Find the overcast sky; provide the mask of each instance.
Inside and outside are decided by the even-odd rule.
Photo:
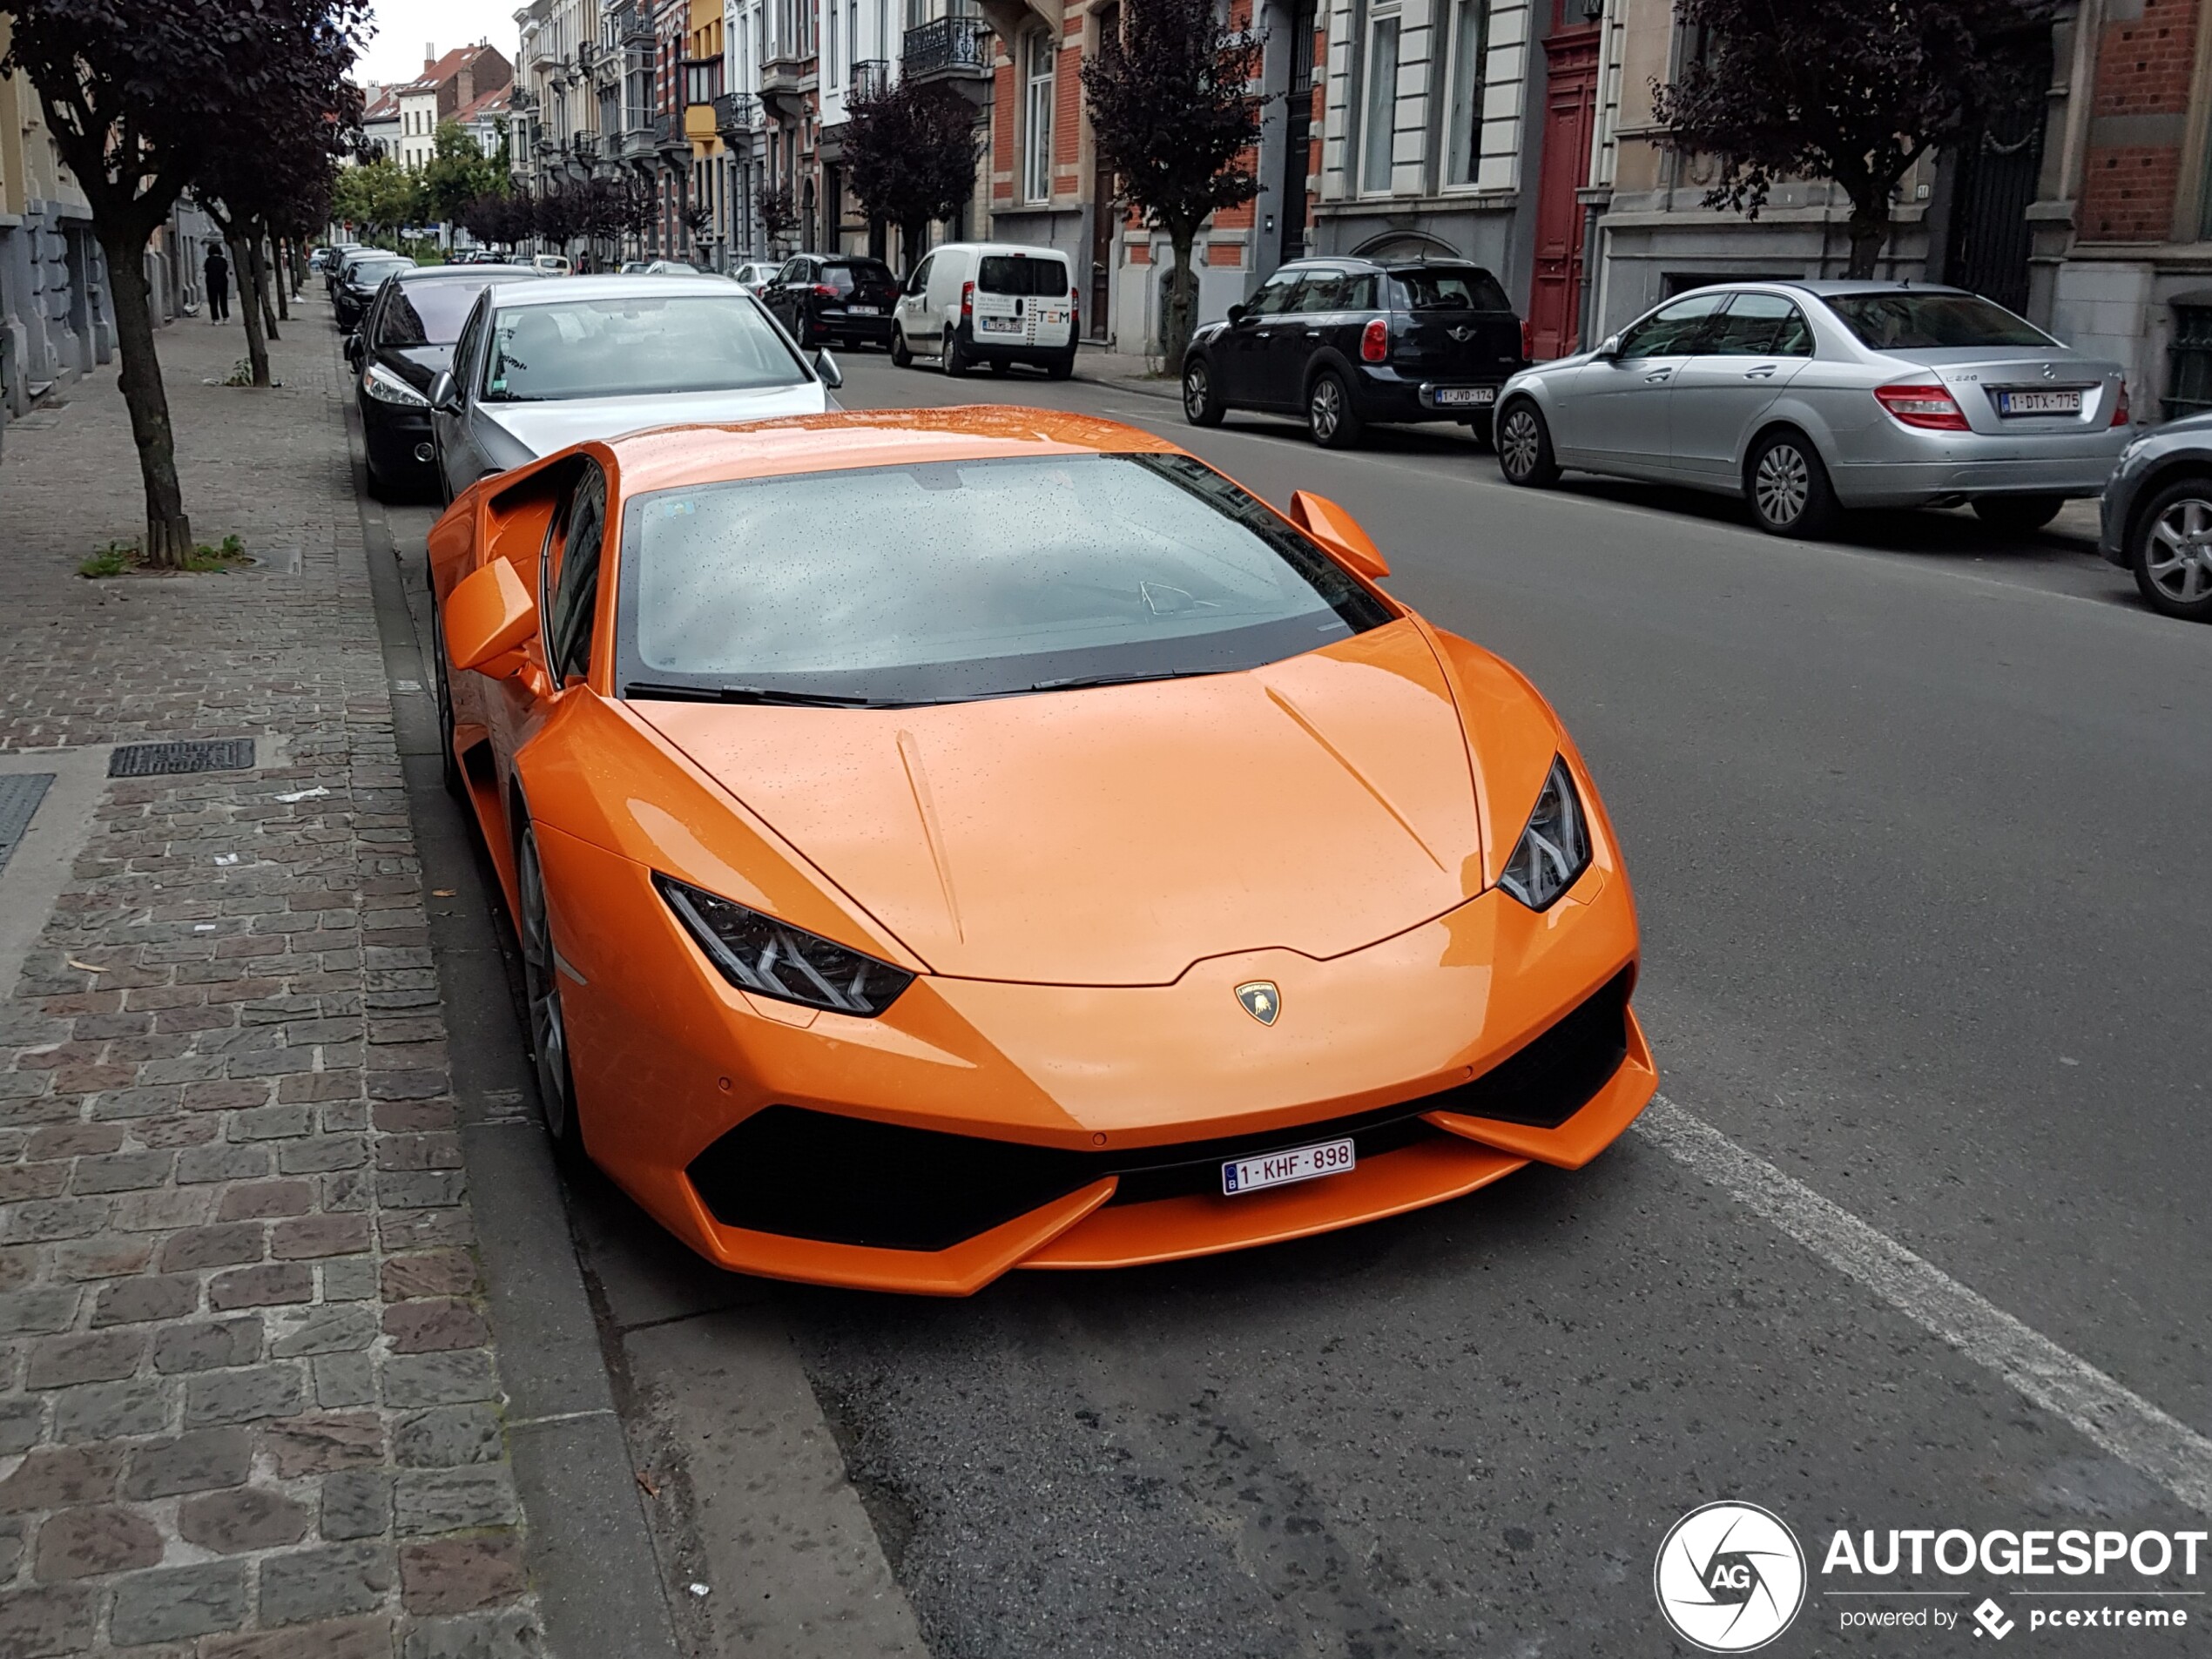
[[[374,9],[374,35],[355,69],[360,82],[392,83],[420,75],[425,44],[434,44],[438,53],[486,38],[511,61],[518,46],[514,14],[523,0],[376,0]]]

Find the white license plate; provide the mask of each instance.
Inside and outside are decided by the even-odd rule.
[[[856,315],[873,316],[880,314],[879,307],[873,305],[849,305],[846,308],[849,314]]]
[[[1023,327],[1022,320],[1011,317],[979,316],[976,320],[977,326],[981,331],[988,333],[1021,333]]]
[[[1439,388],[1434,394],[1434,401],[1439,407],[1490,405],[1494,402],[1497,389],[1490,387]]]
[[[1997,401],[2000,413],[2005,415],[2079,414],[2082,408],[2082,391],[2079,388],[2022,391],[1999,391]]]
[[[1280,1151],[1258,1157],[1228,1161],[1222,1165],[1222,1190],[1224,1195],[1233,1195],[1339,1173],[1355,1167],[1354,1141],[1347,1138]]]

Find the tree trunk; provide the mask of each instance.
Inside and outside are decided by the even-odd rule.
[[[904,274],[910,277],[927,251],[927,219],[917,219],[910,222],[901,221],[899,229],[900,242],[900,257]]]
[[[259,296],[253,280],[250,242],[233,235],[227,237],[233,267],[239,280],[240,293],[239,314],[246,331],[253,385],[260,388],[273,385]]]
[[[144,273],[144,255],[148,236],[145,230],[104,232],[100,238],[108,268],[120,363],[119,381],[140,462],[146,509],[146,528],[141,554],[147,563],[165,568],[181,568],[193,546],[176,467],[174,438],[156,349],[149,288]]]
[[[1171,274],[1163,343],[1163,352],[1168,374],[1179,381],[1183,370],[1183,360],[1195,327],[1197,277],[1192,263],[1196,225],[1187,227],[1169,227],[1175,261]]]
[[[271,243],[271,254],[273,264],[273,284],[279,317],[285,321],[290,320],[289,300],[289,283],[287,273],[289,261],[287,243],[284,238],[276,238]]]
[[[253,293],[260,309],[266,339],[273,341],[281,338],[278,327],[278,314],[271,295],[271,281],[266,243],[264,233],[257,222],[252,233],[248,249],[253,263]]]
[[[1855,202],[1848,223],[1850,253],[1845,277],[1855,280],[1870,280],[1875,276],[1878,261],[1889,236],[1891,227],[1885,197],[1880,204]]]

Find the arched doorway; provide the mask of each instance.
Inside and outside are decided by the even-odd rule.
[[[1388,231],[1368,239],[1352,250],[1353,256],[1378,260],[1437,258],[1457,260],[1464,257],[1460,250],[1444,239],[1426,232],[1407,229]]]

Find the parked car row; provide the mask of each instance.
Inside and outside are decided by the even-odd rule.
[[[805,353],[757,296],[719,276],[642,273],[550,280],[542,264],[389,266],[349,254],[333,264],[333,280],[356,300],[340,314],[364,435],[369,488],[381,497],[430,493],[448,501],[481,478],[584,438],[606,438],[649,427],[746,421],[825,411],[842,376],[827,352]],[[365,298],[357,290],[373,270],[381,274]]]

